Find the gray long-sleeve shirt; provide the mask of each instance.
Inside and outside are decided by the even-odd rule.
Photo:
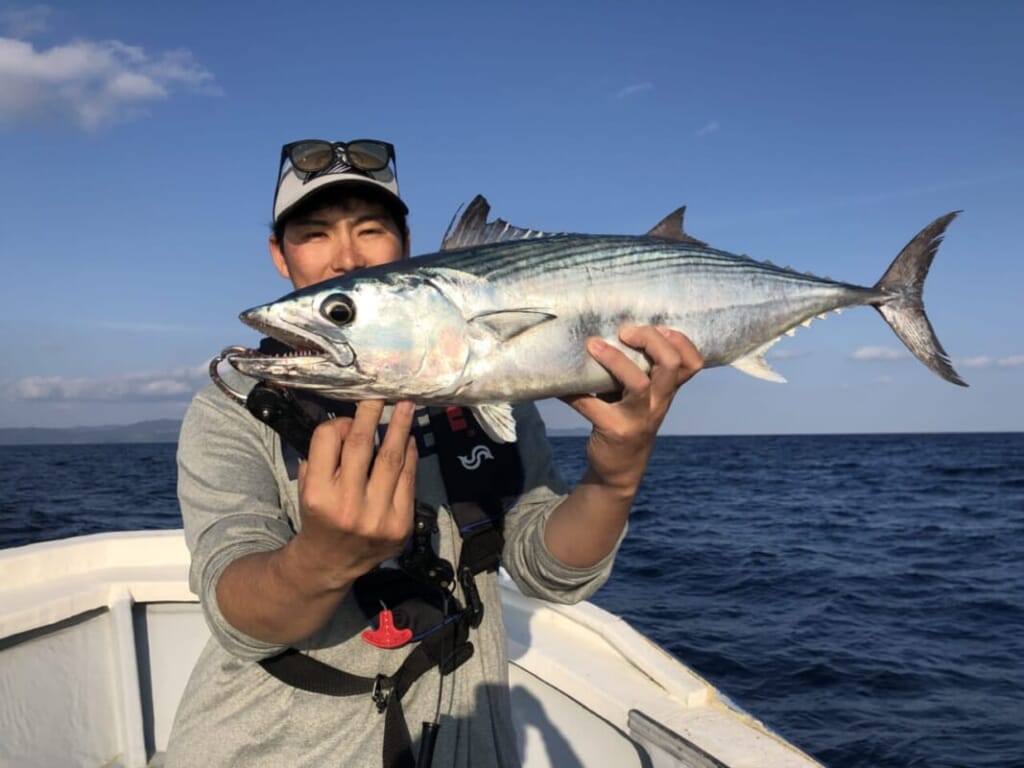
[[[289,478],[277,435],[210,384],[196,395],[183,423],[178,453],[178,489],[187,543],[191,553],[190,587],[199,597],[212,636],[194,668],[175,719],[166,759],[167,768],[238,766],[380,766],[385,721],[369,696],[333,697],[294,689],[266,673],[256,662],[285,648],[249,637],[228,623],[218,608],[215,589],[221,572],[239,556],[281,548],[300,527],[296,482]],[[470,636],[476,653],[453,674],[442,678],[432,669],[414,683],[402,701],[410,733],[418,740],[422,722],[434,719],[441,685],[441,722],[434,765],[481,768],[519,766],[508,691],[507,657],[497,576],[485,573],[475,578],[485,609],[482,623]],[[571,568],[556,560],[545,547],[543,533],[547,518],[564,497],[566,486],[553,465],[541,418],[531,403],[515,407],[519,445],[525,473],[524,491],[505,515],[503,564],[524,593],[561,603],[587,599],[610,575],[614,553],[590,569]],[[296,648],[323,662],[360,676],[392,675],[412,647],[387,650],[368,645],[360,637],[368,622],[350,593],[327,624]],[[421,449],[416,488],[417,498],[439,509],[438,555],[456,564],[462,541],[451,520],[436,455]],[[253,383],[231,373],[229,384],[242,391]]]

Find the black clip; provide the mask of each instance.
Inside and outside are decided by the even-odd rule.
[[[384,712],[388,705],[389,700],[394,688],[394,679],[378,673],[374,681],[372,692],[372,698],[377,708],[378,712]]]
[[[432,534],[437,531],[437,510],[424,502],[416,501],[413,532],[406,550],[399,559],[399,566],[409,574],[432,586],[437,586],[444,590],[448,590],[454,580],[454,570],[450,562],[438,556],[432,545]]]
[[[467,565],[461,565],[459,571],[459,581],[462,587],[466,601],[465,615],[470,627],[474,628],[478,627],[483,617],[484,607],[478,591],[473,572]]]
[[[245,406],[256,418],[273,429],[304,459],[308,458],[310,443],[316,425],[289,391],[278,387],[273,387],[262,382],[253,387],[246,399]]]

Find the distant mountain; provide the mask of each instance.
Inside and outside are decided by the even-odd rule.
[[[139,422],[127,425],[111,425],[88,427],[48,428],[0,428],[0,445],[84,444],[123,443],[150,443],[177,442],[182,421],[171,419],[162,419]],[[590,428],[549,428],[546,433],[552,437],[584,437],[589,435]]]
[[[0,445],[80,444],[119,443],[146,443],[177,442],[181,424],[181,420],[167,419],[138,422],[127,425],[112,425],[89,427],[49,428],[0,428]]]

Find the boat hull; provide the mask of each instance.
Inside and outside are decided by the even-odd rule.
[[[209,635],[195,596],[188,590],[188,556],[181,530],[98,534],[0,551],[0,766],[94,766],[132,768],[161,765],[175,711],[192,668]],[[810,768],[818,763],[735,707],[719,691],[616,617],[589,603],[561,606],[526,598],[507,577],[502,583],[504,617],[508,636],[510,687],[523,768],[599,766]]]

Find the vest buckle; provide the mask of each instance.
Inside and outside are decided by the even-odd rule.
[[[371,696],[377,708],[378,712],[384,712],[394,689],[394,679],[378,673],[374,681]]]

